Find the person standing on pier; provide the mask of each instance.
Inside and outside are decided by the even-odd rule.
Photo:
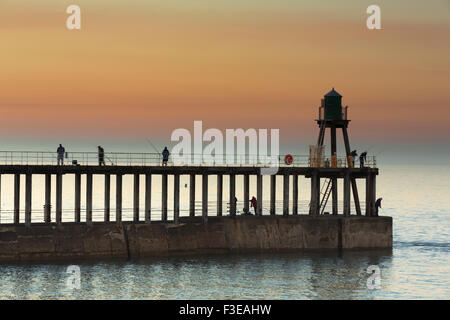
[[[105,166],[106,164],[105,165],[104,154],[104,149],[100,146],[98,146],[98,154],[99,166]]]
[[[169,157],[170,153],[168,149],[167,148],[166,146],[162,152],[163,160],[163,166],[167,166],[167,164]]]
[[[355,159],[357,156],[357,152],[358,151],[354,150],[350,153],[350,157],[352,157],[348,159],[350,169],[354,167]]]
[[[362,153],[361,153],[359,158],[360,162],[360,168],[364,168],[364,164],[366,160],[367,153],[366,151]]]
[[[375,203],[375,216],[378,216],[378,208],[381,208],[381,204],[382,198],[378,198]]]
[[[256,216],[257,214],[257,199],[253,196],[251,200],[250,199],[251,205],[252,208],[253,206],[254,210]]]
[[[57,149],[57,165],[63,165],[64,163],[64,159],[65,149],[60,143],[59,146]]]

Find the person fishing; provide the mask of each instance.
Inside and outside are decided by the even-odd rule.
[[[104,153],[104,149],[100,146],[98,146],[98,156],[99,166],[103,166],[107,165],[105,163],[104,157],[105,157]]]
[[[257,199],[253,196],[251,200],[250,199],[251,205],[252,208],[253,206],[254,210],[256,216],[257,214]]]
[[[361,153],[359,158],[360,164],[360,168],[364,168],[364,164],[367,159],[366,160],[367,155],[367,151],[366,151],[362,153]]]
[[[162,152],[163,160],[162,166],[167,166],[168,161],[170,153],[168,149],[167,148],[166,146]]]
[[[375,203],[375,216],[378,216],[378,208],[381,208],[381,202],[383,198],[382,199],[381,197],[377,199]]]
[[[65,149],[60,143],[59,146],[57,149],[57,165],[63,165],[64,163],[64,159]]]

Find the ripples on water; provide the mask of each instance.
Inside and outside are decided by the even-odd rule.
[[[349,252],[308,253],[259,255],[225,255],[152,259],[134,261],[70,262],[81,267],[81,290],[66,289],[67,264],[50,264],[0,265],[0,299],[7,299],[392,299],[450,299],[450,230],[449,215],[450,203],[449,166],[421,167],[392,167],[382,168],[378,183],[378,194],[384,198],[381,214],[394,217],[394,250]],[[367,289],[366,281],[369,276],[366,272],[368,265],[378,265],[381,270],[381,289]]]

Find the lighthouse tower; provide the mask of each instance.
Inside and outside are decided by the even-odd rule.
[[[323,147],[327,128],[330,132],[331,159],[336,156],[337,149],[336,136],[337,129],[341,129],[343,134],[343,138],[345,146],[345,150],[347,157],[347,164],[349,168],[353,168],[353,163],[350,156],[351,151],[347,129],[350,121],[347,117],[348,106],[342,107],[342,96],[333,88],[331,91],[324,95],[319,112],[319,117],[316,121],[320,129],[317,144],[318,147]],[[332,215],[338,215],[338,199],[337,180],[338,176],[330,178],[330,191],[332,195]],[[357,215],[361,215],[361,211],[357,187],[355,178],[350,177],[349,181],[351,184],[356,211]],[[329,196],[326,191],[323,196],[325,200],[320,201],[319,208],[312,208],[313,211],[324,209]],[[344,202],[344,215],[350,214],[350,205]]]

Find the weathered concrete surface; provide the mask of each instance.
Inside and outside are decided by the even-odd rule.
[[[140,224],[124,223],[120,225],[113,223],[95,223],[91,226],[81,223],[68,223],[61,225],[35,225],[31,227],[19,226],[0,226],[0,261],[14,261],[104,258],[132,258],[179,254],[223,253],[238,252],[275,252],[288,251],[392,248],[392,217],[344,217],[326,216],[314,217],[301,215],[285,217],[281,216],[245,217],[209,217],[207,225],[198,218],[181,218],[179,224],[158,222],[149,224]]]

